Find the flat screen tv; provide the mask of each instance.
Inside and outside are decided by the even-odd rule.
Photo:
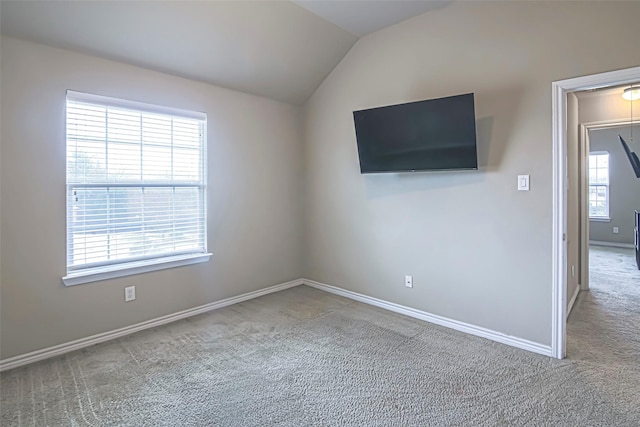
[[[361,173],[403,172],[442,170],[477,169],[477,156],[474,99],[473,93],[363,110],[353,112]]]

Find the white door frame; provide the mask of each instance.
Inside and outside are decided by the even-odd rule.
[[[552,174],[552,207],[553,211],[552,220],[552,335],[551,351],[552,356],[561,359],[565,357],[566,349],[566,322],[567,300],[566,290],[567,254],[566,238],[567,220],[567,93],[578,91],[625,84],[640,81],[640,66],[627,69],[557,81],[552,83]]]

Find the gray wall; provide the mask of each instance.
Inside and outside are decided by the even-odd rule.
[[[579,106],[577,97],[573,92],[567,95],[567,175],[568,179],[567,204],[567,218],[572,219],[567,221],[567,303],[568,306],[579,284],[580,266],[580,221],[572,220],[580,217],[580,202],[579,179],[580,175],[579,160]]]
[[[582,124],[591,124],[595,122],[612,121],[628,122],[631,114],[630,102],[622,98],[623,87],[617,90],[609,90],[590,92],[582,92],[578,94],[579,102],[579,122]],[[640,102],[636,100],[633,105],[633,116],[636,121],[640,118]]]
[[[640,12],[640,3],[514,2],[505,3],[459,2],[370,35],[360,40],[306,104],[303,118],[288,105],[126,65],[9,38],[2,38],[1,61],[2,93],[0,247],[2,359],[305,276],[309,278],[548,345],[551,338],[551,81],[638,65],[636,53],[640,30],[634,21]],[[64,95],[66,88],[207,112],[209,116],[209,249],[215,254],[209,263],[65,288],[59,278],[65,274]],[[466,92],[476,92],[480,171],[360,176],[351,114],[352,110]],[[531,192],[516,192],[516,174],[531,174]],[[124,304],[123,287],[136,284],[138,300]],[[414,289],[403,287],[404,274],[414,274]],[[591,31],[596,19],[599,31]]]
[[[302,166],[300,111],[290,105],[105,60],[9,38],[2,38],[1,55],[2,94],[1,221],[1,358],[6,358],[117,328],[298,278],[303,275],[302,214],[300,199]],[[60,278],[65,275],[65,93],[68,89],[204,112],[208,113],[208,250],[214,254],[207,263],[64,288]],[[125,304],[123,287],[136,284],[137,300]]]
[[[595,241],[630,244],[634,244],[634,210],[640,210],[640,179],[636,178],[624,151],[618,139],[619,133],[627,142],[633,151],[640,156],[640,126],[633,126],[633,140],[631,140],[631,129],[628,125],[616,128],[591,130],[589,134],[590,151],[609,151],[610,173],[610,214],[611,222],[602,222],[590,221],[589,239]],[[615,226],[619,227],[619,233],[614,235],[613,230]],[[640,102],[636,103],[640,106]]]
[[[448,6],[369,35],[360,40],[316,92],[306,107],[305,127],[306,145],[308,275],[311,279],[547,345],[551,342],[552,210],[551,85],[553,81],[638,65],[638,44],[640,29],[634,20],[640,13],[640,2],[453,2]],[[480,171],[468,172],[362,175],[359,171],[352,110],[458,94],[475,91]],[[516,175],[531,174],[531,192],[516,192]],[[414,289],[403,287],[404,274],[414,274]],[[598,32],[592,29],[597,20]]]

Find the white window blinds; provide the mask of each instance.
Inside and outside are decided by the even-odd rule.
[[[68,91],[66,112],[67,148],[67,273],[83,271],[139,261],[206,252],[205,157],[205,138],[206,118],[203,114]]]

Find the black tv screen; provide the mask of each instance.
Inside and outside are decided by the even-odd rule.
[[[474,100],[474,94],[470,93],[461,95],[356,111],[353,112],[361,173],[426,171],[435,170],[477,169],[477,157]]]

